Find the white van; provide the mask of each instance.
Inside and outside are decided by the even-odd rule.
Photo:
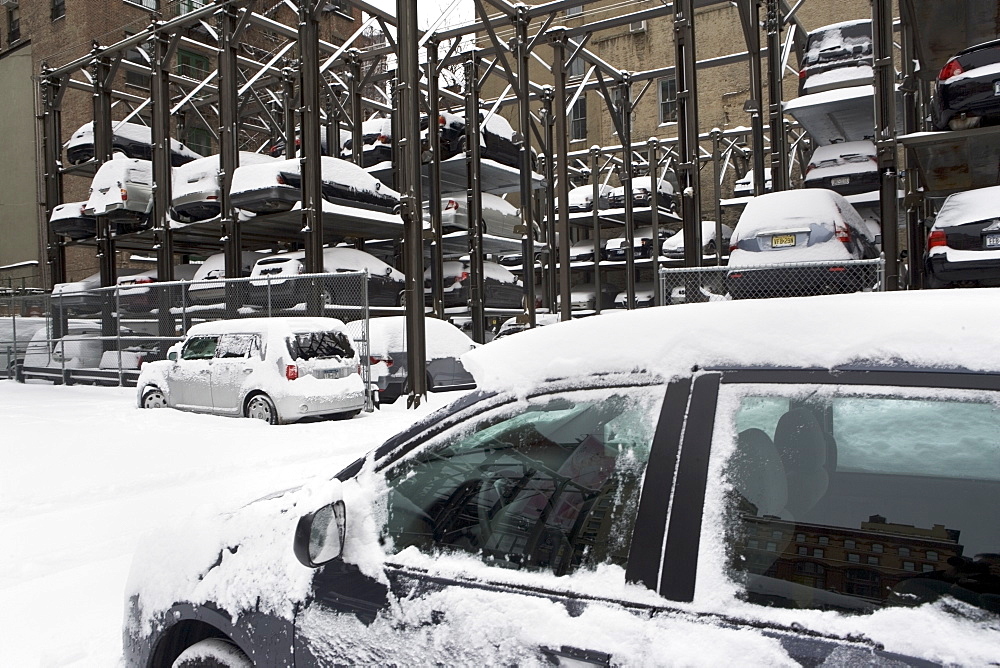
[[[129,158],[119,153],[99,168],[93,179],[90,190],[90,195],[83,213],[91,216],[108,215],[114,220],[121,219],[129,219],[145,223],[152,208],[152,163],[147,160]]]

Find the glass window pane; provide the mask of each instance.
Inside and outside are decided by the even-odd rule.
[[[455,550],[480,554],[483,559],[497,566],[567,573],[579,567],[605,563],[625,565],[642,479],[663,392],[660,386],[621,390],[581,392],[540,398],[496,411],[491,417],[477,417],[475,428],[459,429],[394,467],[388,474],[387,521],[385,532],[394,553],[413,545],[424,551]]]
[[[181,354],[181,359],[210,359],[214,357],[218,341],[218,337],[212,336],[205,336],[201,337],[192,337],[184,344]]]
[[[1000,399],[987,392],[906,389],[754,386],[724,388],[716,434],[735,442],[735,451],[723,468],[731,487],[727,498],[729,509],[721,519],[731,555],[730,574],[749,600],[770,605],[863,611],[889,604],[908,604],[932,601],[947,592],[971,604],[996,610],[1000,587],[991,572],[1000,551],[1000,524],[981,509],[1000,505]],[[822,588],[808,592],[783,586],[780,581],[799,582],[801,554],[791,539],[779,544],[775,556],[747,550],[744,536],[780,531],[790,537],[803,530],[823,548],[813,550],[811,558],[827,568]],[[901,559],[912,554],[928,562],[918,576],[912,561]],[[863,564],[865,568],[843,569],[843,563]]]

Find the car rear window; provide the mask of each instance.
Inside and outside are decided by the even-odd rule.
[[[337,357],[344,358],[352,358],[356,355],[348,336],[342,332],[334,331],[315,331],[313,332],[298,332],[288,338],[288,347],[292,358],[305,360]]]
[[[735,450],[721,471],[726,480],[721,518],[728,574],[746,600],[768,606],[868,612],[887,606],[914,606],[947,598],[1000,614],[1000,525],[992,511],[1000,502],[1000,399],[987,393],[933,390],[797,387],[733,389],[735,396],[719,401],[730,408],[717,425],[717,440],[735,442]],[[720,431],[732,430],[719,440]]]

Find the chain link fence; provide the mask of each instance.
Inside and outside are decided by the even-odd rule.
[[[121,277],[115,287],[30,295],[0,295],[0,376],[20,380],[45,380],[62,384],[80,383],[134,386],[143,363],[166,358],[169,347],[180,340],[191,326],[205,321],[258,317],[319,316],[336,318],[346,323],[357,320],[367,323],[354,341],[361,363],[361,373],[367,388],[370,384],[368,326],[370,296],[380,301],[395,303],[399,295],[383,296],[378,290],[388,291],[362,271],[341,273],[268,276],[234,279],[211,278],[195,281],[154,282],[144,278]]]
[[[885,287],[885,256],[876,259],[835,262],[811,262],[692,268],[661,268],[658,284],[661,303],[666,305],[698,301],[792,297],[872,291],[883,291]]]

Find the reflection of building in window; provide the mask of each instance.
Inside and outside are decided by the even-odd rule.
[[[586,139],[587,135],[587,113],[586,96],[582,95],[573,106],[571,116],[571,131],[570,136],[571,140],[579,140]]]
[[[846,569],[845,574],[843,592],[849,594],[865,598],[883,598],[880,588],[880,576],[878,572],[866,569]]]
[[[672,77],[659,79],[658,93],[659,109],[659,123],[677,122],[677,92],[676,79]]]

